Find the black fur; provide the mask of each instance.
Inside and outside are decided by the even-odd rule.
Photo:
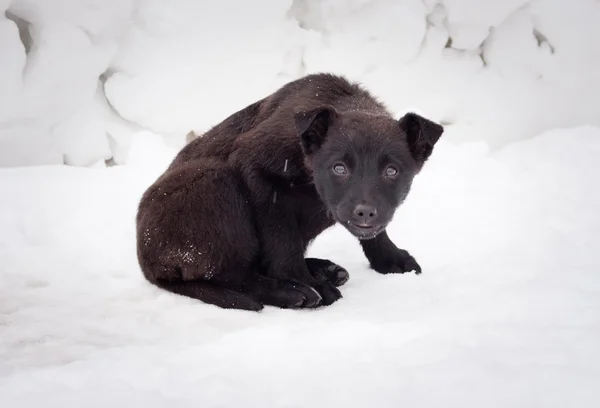
[[[331,304],[342,296],[337,287],[347,281],[349,275],[345,269],[327,260],[303,258],[309,242],[337,221],[358,238],[373,269],[381,273],[421,272],[421,268],[409,254],[392,244],[385,231],[397,208],[407,196],[414,176],[419,172],[443,131],[441,126],[410,112],[399,120],[394,119],[382,104],[361,87],[341,77],[328,74],[316,74],[288,83],[271,95],[232,115],[200,137],[191,138],[167,170],[145,193],[140,203],[137,218],[138,258],[145,277],[161,288],[226,308],[259,310],[266,304],[286,308],[312,307]]]

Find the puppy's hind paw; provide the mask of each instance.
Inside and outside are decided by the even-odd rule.
[[[315,288],[319,293],[322,298],[321,305],[326,306],[330,305],[335,302],[342,297],[342,295],[338,288],[331,283],[326,282],[315,287]]]

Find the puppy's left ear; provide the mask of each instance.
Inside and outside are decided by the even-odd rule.
[[[294,119],[296,129],[301,139],[301,144],[304,151],[307,155],[313,154],[318,150],[325,140],[328,131],[333,121],[337,116],[337,111],[332,106],[324,106],[309,111],[296,113]]]
[[[414,113],[408,113],[399,120],[399,125],[406,135],[409,148],[414,159],[420,167],[424,164],[431,154],[434,146],[444,132],[444,128],[440,125]]]

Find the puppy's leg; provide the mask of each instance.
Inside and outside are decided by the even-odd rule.
[[[322,298],[321,305],[329,305],[341,298],[341,294],[335,286],[325,280],[315,279],[308,268],[304,258],[305,244],[293,210],[293,205],[286,196],[271,200],[269,195],[269,201],[262,197],[256,197],[257,204],[255,213],[261,251],[261,258],[264,274],[272,278],[288,280],[300,282],[313,287],[317,290]]]
[[[337,286],[340,286],[347,282],[349,278],[349,274],[346,269],[328,260],[313,258],[306,258],[305,261],[307,266],[313,277],[320,281],[325,280]]]
[[[360,241],[364,253],[370,263],[372,269],[382,274],[395,273],[402,273],[414,271],[417,275],[422,272],[420,266],[412,256],[406,251],[398,248],[390,239],[385,230],[373,239]]]
[[[331,283],[322,277],[318,278],[312,275],[305,261],[304,254],[305,248],[297,225],[293,219],[285,217],[281,214],[277,216],[272,213],[266,213],[259,217],[261,231],[259,235],[261,240],[261,251],[263,266],[266,275],[278,279],[300,282],[315,288],[322,298],[321,305],[330,305],[342,297],[340,291]],[[276,219],[285,220],[279,224]],[[285,224],[285,228],[280,227]]]
[[[199,280],[195,281],[180,281],[158,280],[152,283],[159,287],[176,294],[200,300],[205,303],[211,304],[226,309],[237,309],[253,311],[259,311],[263,308],[263,304],[249,295],[231,289],[225,288],[215,285],[211,282]]]

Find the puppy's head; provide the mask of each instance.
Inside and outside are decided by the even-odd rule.
[[[398,121],[383,115],[379,116],[361,112],[340,113],[329,105],[306,112],[295,114],[295,124],[301,140],[307,166],[312,170],[315,186],[320,196],[337,222],[341,223],[354,235],[360,239],[371,239],[384,230],[393,217],[396,209],[407,196],[414,177],[421,169],[443,132],[443,127],[414,113],[408,113]]]

